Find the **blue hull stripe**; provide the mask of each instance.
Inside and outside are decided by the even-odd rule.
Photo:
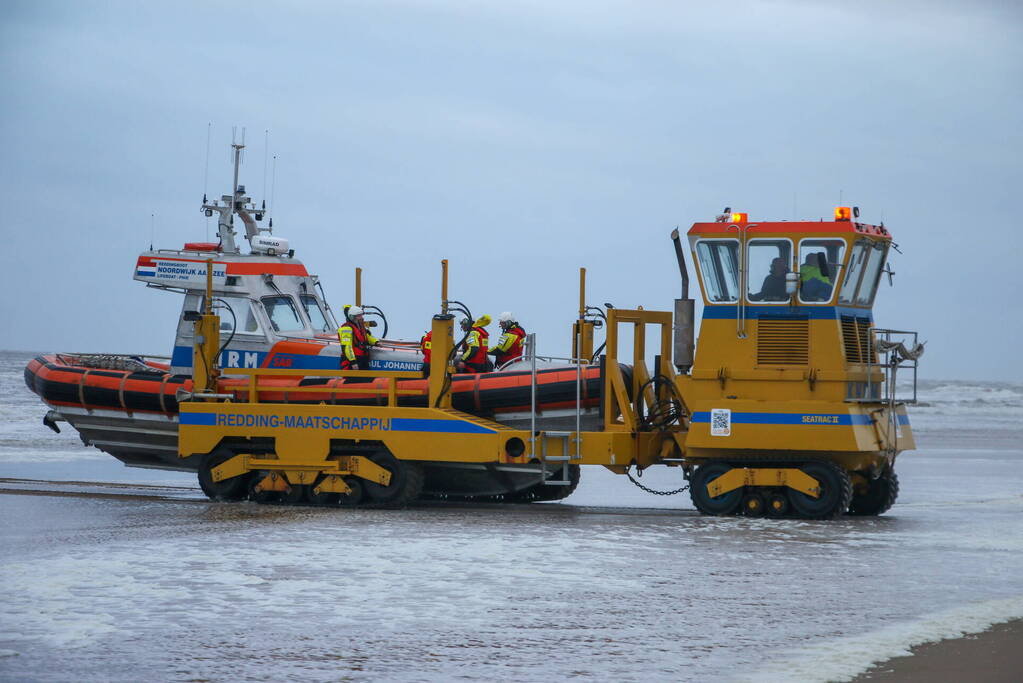
[[[792,425],[815,426],[837,426],[870,425],[872,420],[868,415],[854,414],[802,414],[780,413],[738,413],[732,412],[731,419],[731,424]],[[710,411],[701,411],[693,414],[691,422],[696,423],[710,423]]]
[[[216,414],[212,413],[181,412],[179,415],[179,425],[210,426],[215,426]]]
[[[778,305],[776,306],[746,306],[745,310],[747,319],[757,319],[763,316],[770,317],[806,317],[811,320],[834,320],[844,315],[855,317],[866,318],[872,321],[872,311],[868,309],[855,308],[839,306],[794,306]],[[737,316],[737,305],[704,305],[703,319],[707,320],[718,319],[728,319],[735,320]]]
[[[340,356],[278,353],[273,357],[273,367],[283,369],[334,370],[340,370]],[[228,349],[220,355],[219,366],[228,368],[243,367],[265,368],[268,353],[264,351],[251,351]],[[375,359],[370,361],[370,370],[380,370],[421,371],[424,364],[418,361],[404,361],[388,359]],[[174,349],[171,365],[175,367],[192,367],[192,348],[185,346],[179,346]]]
[[[395,431],[474,434],[492,434],[496,431],[470,422],[455,420],[408,418],[392,418],[391,423],[391,430]]]

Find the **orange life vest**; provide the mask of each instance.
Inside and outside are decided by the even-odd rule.
[[[499,366],[516,359],[522,357],[524,339],[526,335],[525,331],[517,324],[512,327],[504,331],[504,335],[510,335],[515,338],[506,350],[500,350],[500,347],[495,353],[495,364]]]
[[[339,337],[342,347],[342,362],[351,361],[347,357],[347,348],[350,347],[356,361],[357,360],[368,355],[369,351],[369,345],[366,332],[362,327],[350,321],[348,321],[340,327],[338,331]]]
[[[465,359],[465,362],[482,367],[486,365],[487,361],[488,341],[489,335],[485,328],[479,326],[471,328],[470,337],[472,332],[476,332],[479,344],[474,352],[470,357]]]
[[[425,365],[429,365],[431,361],[432,343],[432,329],[421,338],[421,348],[423,355]]]

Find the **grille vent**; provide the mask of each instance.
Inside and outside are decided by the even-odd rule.
[[[809,326],[807,317],[771,317],[763,316],[758,319],[757,338],[757,365],[807,365],[809,360]]]
[[[868,318],[848,316],[841,316],[841,328],[846,360],[849,363],[863,364],[876,362],[876,354],[871,341],[871,324]]]

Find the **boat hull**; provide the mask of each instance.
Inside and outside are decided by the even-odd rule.
[[[105,451],[128,466],[183,471],[197,471],[199,463],[197,457],[178,457],[178,391],[191,392],[191,378],[171,374],[153,362],[144,369],[95,368],[77,364],[74,357],[47,355],[34,358],[25,369],[25,384],[51,408],[47,422],[65,421],[77,430],[84,444]],[[455,375],[452,380],[452,400],[456,409],[499,421],[506,415],[506,424],[528,428],[533,418],[530,408],[532,378],[529,372],[497,372],[478,375]],[[475,497],[498,496],[528,489],[539,482],[538,465],[457,464],[424,462],[424,494],[436,496]],[[537,371],[537,429],[574,429],[576,418],[576,369],[552,368]],[[260,400],[299,403],[377,404],[387,399],[379,394],[341,394],[330,390],[345,386],[342,380],[310,377],[301,381],[269,378],[260,392]],[[593,429],[598,419],[599,374],[595,368],[588,368],[579,387],[582,407],[579,418],[584,429]],[[401,389],[422,389],[422,395],[401,396],[401,405],[426,405],[426,380],[411,380],[398,383]],[[236,394],[241,401],[247,399],[245,380],[223,380],[217,391]],[[323,386],[323,393],[289,393],[288,389],[297,386]],[[356,387],[383,388],[382,380]]]

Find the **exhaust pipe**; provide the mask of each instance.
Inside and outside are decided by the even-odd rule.
[[[681,298],[675,300],[673,335],[673,363],[681,373],[687,373],[693,365],[695,348],[695,317],[694,300],[689,297],[689,275],[686,266],[678,229],[676,227],[671,234],[680,271],[681,279]]]

